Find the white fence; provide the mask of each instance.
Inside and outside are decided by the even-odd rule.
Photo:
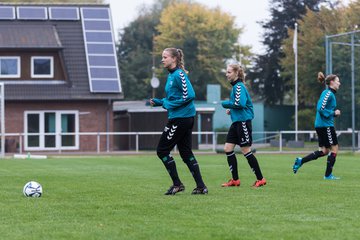
[[[97,153],[109,153],[123,151],[139,152],[143,150],[155,150],[159,138],[162,132],[82,132],[80,133],[73,133],[59,134],[61,140],[61,136],[71,135],[76,137],[87,136],[91,136],[95,138],[96,143],[94,147],[89,151]],[[253,132],[253,147],[258,152],[271,152],[275,153],[312,151],[318,148],[317,143],[316,131],[273,131],[271,132]],[[199,150],[211,152],[217,152],[222,151],[226,138],[227,132],[212,132],[193,132],[193,140],[195,146],[194,150]],[[360,151],[360,130],[353,133],[356,134],[355,144],[352,143],[353,131],[337,131],[340,150],[355,151]],[[21,154],[29,151],[24,144],[24,140],[27,136],[31,136],[30,134],[20,133],[5,133],[5,139],[16,139],[17,146],[15,152]],[[129,142],[129,149],[118,149],[115,137],[122,138],[126,137]],[[149,149],[143,149],[141,143],[147,135],[153,137],[150,144],[153,146]],[[58,148],[60,149],[44,149],[43,151],[62,153],[68,149]],[[295,141],[297,135],[298,141]]]

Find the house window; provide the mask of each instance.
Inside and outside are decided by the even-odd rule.
[[[62,135],[61,140],[62,146],[66,147],[70,147],[75,145],[76,141],[75,137],[77,136],[73,133],[76,133],[76,122],[75,115],[73,114],[69,114],[63,113],[65,114],[61,114],[61,125]]]
[[[27,131],[29,135],[28,134],[27,141],[27,145],[30,147],[38,147],[40,144],[40,140],[39,142],[40,136],[40,123],[39,114],[28,114],[27,117]]]
[[[47,56],[33,56],[35,57],[31,57],[31,77],[34,78],[53,78],[54,76],[54,64],[53,57]]]
[[[45,112],[44,115],[44,123],[45,127],[44,130],[45,136],[44,134],[45,142],[45,148],[55,148],[56,146],[56,124],[55,126],[56,120],[56,113],[54,112]]]
[[[0,57],[0,77],[3,78],[19,78],[20,76],[20,57]]]
[[[79,149],[79,120],[77,111],[43,111],[39,112],[25,112],[25,134],[26,132],[25,141],[25,150],[75,150]]]

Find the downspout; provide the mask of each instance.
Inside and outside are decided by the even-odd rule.
[[[106,140],[106,149],[108,153],[110,150],[110,137],[108,133],[109,133],[110,127],[110,111],[112,111],[112,108],[111,99],[108,99],[108,105],[106,115],[106,133],[107,131]]]

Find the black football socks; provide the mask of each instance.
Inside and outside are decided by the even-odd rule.
[[[234,151],[230,151],[232,152],[226,152],[227,159],[230,171],[232,175],[232,179],[234,180],[238,180],[239,178],[238,174],[237,159]]]
[[[327,165],[325,175],[325,177],[329,177],[327,176],[331,175],[333,168],[334,165],[336,160],[336,153],[330,152],[327,159]]]
[[[254,173],[255,173],[257,180],[259,180],[263,179],[263,176],[260,169],[258,162],[256,158],[253,154],[251,150],[249,153],[245,154],[244,155],[248,161],[248,163]]]
[[[198,188],[202,188],[206,186],[205,185],[202,178],[200,171],[199,165],[197,161],[194,156],[192,156],[188,159],[183,159],[184,163],[185,162],[189,169],[195,181]]]
[[[325,155],[322,151],[316,150],[318,151],[313,151],[315,152],[311,153],[308,155],[302,158],[301,164],[303,164],[310,161],[318,159],[319,157],[323,157]]]
[[[181,182],[178,176],[177,170],[176,168],[176,164],[172,156],[168,155],[169,156],[166,156],[161,159],[169,174],[173,182],[173,185],[178,186],[180,186]]]

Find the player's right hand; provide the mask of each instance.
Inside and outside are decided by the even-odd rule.
[[[149,100],[151,106],[155,106],[153,105],[155,104],[152,98],[150,98],[150,102]]]
[[[340,116],[341,115],[341,111],[338,109],[336,109],[334,113],[336,117],[337,116]]]

